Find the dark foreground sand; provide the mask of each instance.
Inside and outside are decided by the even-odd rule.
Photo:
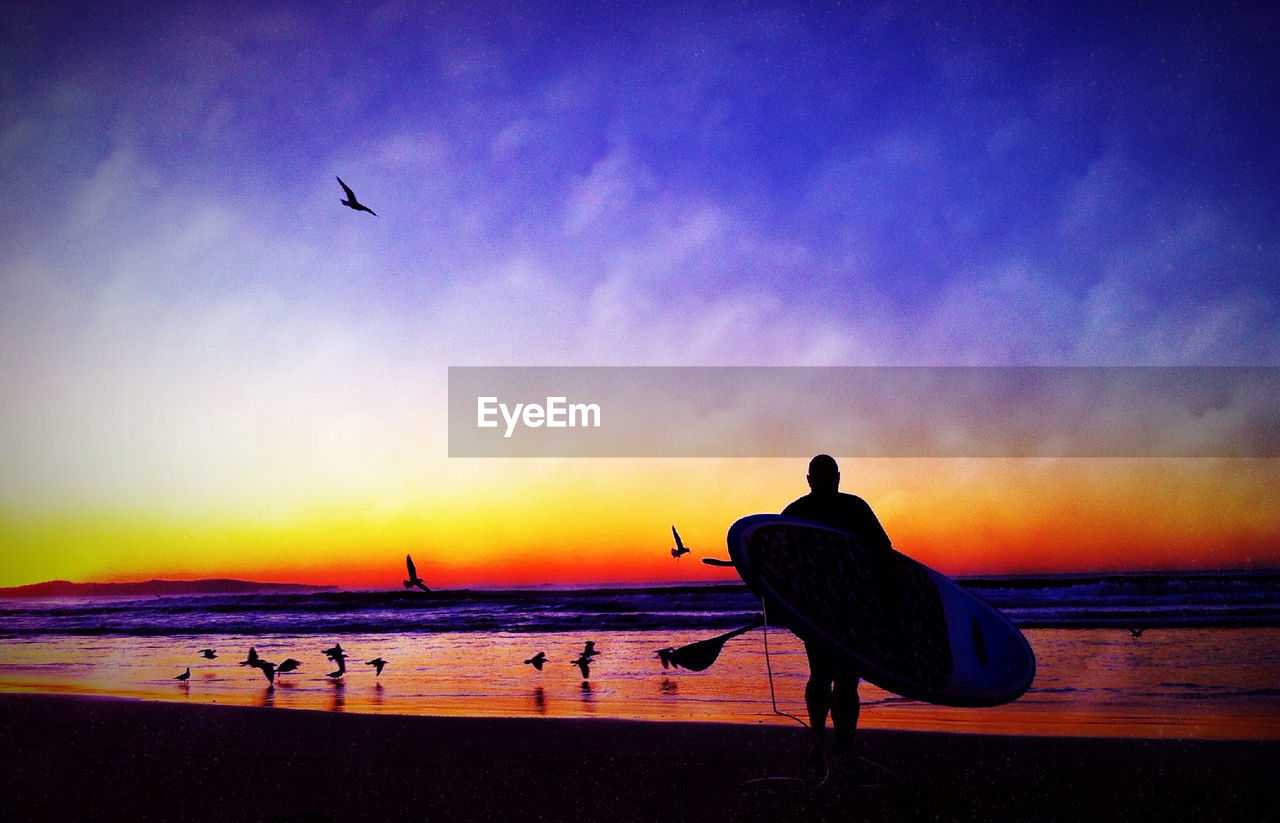
[[[755,821],[759,820],[958,821],[1248,821],[1266,819],[1280,790],[1280,743],[1017,737],[874,731],[860,732],[859,753],[894,771],[893,777],[866,765],[835,774],[819,788],[803,767],[808,732],[796,727],[546,719],[489,719],[402,717],[156,703],[116,699],[0,694],[0,805],[6,820],[439,821]],[[747,781],[791,775],[806,775],[809,783],[781,780]]]

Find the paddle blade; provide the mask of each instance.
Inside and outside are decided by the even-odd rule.
[[[762,621],[756,621],[748,625],[709,639],[695,642],[670,651],[665,659],[678,666],[693,671],[703,671],[712,665],[717,659],[725,643],[730,639],[762,625]]]
[[[724,640],[712,639],[693,643],[674,650],[670,653],[668,658],[672,664],[693,671],[703,671],[715,662],[724,644]]]

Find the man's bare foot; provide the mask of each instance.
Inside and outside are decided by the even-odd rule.
[[[808,767],[816,771],[821,772],[827,770],[827,761],[823,746],[819,743],[814,743],[811,747],[806,763]]]

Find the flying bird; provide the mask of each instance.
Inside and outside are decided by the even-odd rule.
[[[588,660],[601,653],[595,649],[594,641],[588,640],[585,644],[581,656]]]
[[[406,555],[406,565],[409,578],[403,582],[404,588],[408,589],[416,586],[425,592],[431,591],[423,579],[418,576],[416,571],[416,567],[410,555]]]
[[[248,653],[247,659],[239,663],[240,666],[257,666],[259,662],[259,658],[255,648],[251,647]]]
[[[1145,630],[1144,628],[1135,627],[1131,627],[1129,630],[1133,638],[1137,638],[1141,636]]]
[[[206,659],[210,659],[211,660],[217,657],[215,650],[210,648],[206,648],[199,651],[199,654]]]
[[[188,666],[185,671],[175,676],[174,679],[183,682],[187,681],[190,677],[190,669]]]
[[[674,558],[679,559],[681,555],[691,552],[683,543],[674,525],[672,527],[672,532],[675,540],[676,546],[671,549],[671,553]]]
[[[367,212],[375,216],[377,216],[373,210],[362,204],[358,201],[356,196],[349,186],[338,177],[337,179],[346,194],[347,199],[341,200],[341,204],[349,207],[354,210]]]
[[[274,684],[274,679],[277,669],[274,663],[260,659],[255,663],[255,667],[261,670],[265,676],[272,685]]]
[[[592,659],[584,653],[576,660],[569,663],[578,666],[582,673],[584,680],[589,679],[589,667]]]
[[[539,671],[541,671],[544,664],[547,660],[545,653],[540,651],[529,659],[522,661],[526,664],[529,664]]]
[[[338,668],[333,672],[328,673],[327,676],[331,678],[338,678],[343,676],[346,671],[345,661],[348,655],[341,648],[340,643],[336,643],[333,647],[322,652],[334,662],[335,662]]]
[[[282,674],[295,671],[299,668],[301,664],[298,660],[291,658],[287,658],[276,667],[276,674]]]
[[[387,662],[380,657],[366,662],[366,665],[374,666],[376,670],[376,676],[380,676],[383,669]]]

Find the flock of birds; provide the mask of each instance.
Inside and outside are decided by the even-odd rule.
[[[590,673],[590,666],[596,656],[601,652],[595,648],[594,641],[588,640],[585,644],[583,650],[575,660],[569,661],[570,665],[578,666],[584,680],[589,679]],[[539,651],[532,657],[523,661],[526,665],[532,665],[537,671],[542,671],[544,664],[548,662],[545,652]]]
[[[276,676],[297,671],[303,663],[290,657],[277,664],[261,658],[254,647],[250,647],[246,658],[239,665],[259,669],[273,687]],[[589,678],[591,664],[600,651],[595,648],[594,641],[586,641],[582,653],[568,664],[578,667],[584,680]],[[337,667],[326,675],[334,679],[343,677],[347,673],[346,662],[349,655],[337,644],[323,652]],[[346,196],[339,202],[348,208],[377,216],[376,212],[359,201],[353,190],[339,177],[335,177]],[[402,582],[405,589],[416,588],[430,594],[431,590],[418,574],[411,556],[406,555],[407,579]],[[656,652],[664,667],[679,666],[677,650],[669,647]],[[671,556],[677,560],[689,552],[673,524],[671,530],[676,545],[670,549]],[[544,651],[540,651],[522,662],[541,672],[548,659]],[[375,668],[376,676],[380,676],[388,661],[378,657],[364,663]],[[201,657],[211,661],[217,657],[216,649],[206,648],[199,651]],[[191,670],[189,666],[182,672],[173,678],[184,683],[190,679]]]
[[[753,624],[710,639],[696,642],[679,648],[667,647],[656,651],[655,655],[664,668],[685,668],[695,671],[702,671],[715,659],[725,641],[756,626]],[[238,664],[259,669],[273,687],[276,676],[296,671],[302,664],[297,659],[288,658],[277,664],[260,658],[255,647],[250,647],[247,658]],[[585,682],[590,676],[590,667],[600,652],[589,639],[576,659],[567,662],[579,669]],[[332,647],[322,652],[336,665],[336,669],[326,675],[336,680],[347,673],[346,661],[349,656],[338,642]],[[431,590],[418,573],[411,555],[406,555],[407,578],[402,582],[405,589],[418,589],[429,594]],[[676,545],[670,549],[671,556],[677,560],[690,552],[673,524],[671,530]],[[540,672],[549,659],[544,651],[539,651],[522,662]],[[380,676],[387,663],[381,656],[364,662],[376,670],[375,677]],[[214,649],[206,648],[199,651],[200,656],[210,661],[218,656]],[[184,683],[192,676],[188,666],[185,671],[173,678]],[[355,196],[343,185],[348,193],[351,207],[367,210],[356,201]],[[1143,634],[1143,628],[1134,627],[1129,630],[1135,639]]]
[[[273,687],[276,676],[297,671],[303,664],[295,658],[287,658],[278,664],[261,658],[254,647],[250,647],[246,659],[239,662],[239,665],[258,669]],[[349,656],[342,648],[339,642],[332,647],[323,651],[324,655],[336,664],[336,670],[327,674],[329,678],[338,679],[347,673],[346,661]],[[375,668],[376,676],[380,676],[387,663],[383,658],[378,657],[364,663]],[[203,648],[197,653],[206,660],[215,660],[218,656],[214,648]],[[176,675],[174,679],[184,683],[191,678],[191,670],[189,666],[181,673]]]
[[[295,658],[287,658],[278,664],[261,658],[254,647],[250,647],[246,658],[237,665],[258,668],[270,684],[274,685],[275,676],[297,671],[303,664]],[[349,656],[342,648],[340,643],[336,643],[333,647],[323,650],[323,654],[335,664],[337,668],[325,676],[335,679],[343,677],[347,673],[346,662]],[[582,652],[570,664],[578,667],[585,681],[590,675],[590,666],[594,658],[601,653],[595,646],[594,641],[586,641]],[[544,651],[540,651],[522,662],[541,672],[548,659]],[[364,662],[375,669],[375,677],[380,676],[388,662],[382,656]],[[197,653],[202,657],[211,660],[218,658],[216,649],[204,648]],[[184,671],[173,678],[178,681],[185,682],[192,676],[189,665]],[[666,654],[669,650],[664,650],[658,654],[663,655],[664,667],[668,666]]]
[[[303,663],[294,658],[287,658],[278,664],[261,658],[254,647],[250,647],[246,658],[239,665],[259,669],[273,688],[276,676],[297,671]],[[595,657],[600,654],[593,641],[587,640],[580,655],[568,664],[578,667],[585,681],[590,678],[590,667]],[[347,673],[346,661],[349,656],[338,642],[333,647],[323,650],[324,655],[336,665],[336,669],[326,675],[336,680]],[[406,555],[407,578],[402,582],[405,589],[416,588],[429,594],[431,590],[419,575],[411,555]],[[681,650],[668,647],[655,652],[664,668],[681,667]],[[339,177],[338,180],[348,197],[342,203],[353,209],[375,213],[359,202],[349,187]],[[670,528],[676,545],[670,549],[672,557],[678,560],[685,554],[690,554],[674,525]],[[522,662],[541,672],[548,659],[544,651],[539,652]],[[383,658],[377,657],[364,663],[374,668],[379,677],[387,663]],[[197,653],[209,661],[217,658],[216,649],[204,648]],[[189,666],[183,672],[175,676],[175,680],[185,683],[191,678],[191,670]]]

